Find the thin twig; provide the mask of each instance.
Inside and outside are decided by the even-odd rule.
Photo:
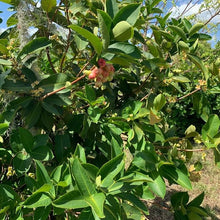
[[[41,101],[48,97],[61,91],[67,88],[69,86],[64,86],[56,90],[49,93],[48,93],[41,98]],[[71,86],[72,85],[84,78],[86,75],[85,74],[75,80],[71,82]]]
[[[48,60],[50,64],[51,68],[55,74],[56,73],[57,73],[54,67],[50,56],[49,47],[47,47],[46,50]]]
[[[214,15],[210,17],[208,21],[204,24],[204,26],[208,24],[213,18],[220,14],[220,10],[218,10]]]
[[[196,89],[189,93],[177,99],[176,101],[179,101],[189,96],[190,96],[195,93],[201,90],[201,88],[197,88],[199,89]]]
[[[205,149],[181,149],[177,148],[178,151],[191,152],[198,152],[205,151]]]
[[[69,86],[64,86],[56,90],[46,94],[41,98],[41,102],[42,101],[46,98],[59,92],[60,91],[61,91],[67,88]],[[71,82],[71,86],[72,85],[84,78],[86,76],[85,74],[79,77],[73,81]],[[79,72],[78,75],[80,75],[85,69],[88,65],[89,65],[90,61],[88,61]]]

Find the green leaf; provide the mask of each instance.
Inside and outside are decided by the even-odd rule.
[[[86,95],[87,99],[91,102],[96,100],[96,93],[94,89],[95,88],[90,87],[92,86],[86,85],[85,88]]]
[[[55,7],[56,7],[56,2],[57,4],[56,0],[41,0],[41,6],[44,11],[49,12]]]
[[[40,117],[41,111],[42,111],[41,104],[40,102],[36,103],[32,103],[35,105],[33,105],[29,108],[29,112],[27,116],[26,117],[26,125],[30,128],[34,126],[37,122]]]
[[[17,174],[20,175],[26,173],[30,169],[32,160],[29,155],[25,152],[21,152],[17,154],[13,160],[13,166]]]
[[[129,4],[126,6],[121,8],[115,16],[113,20],[113,24],[115,25],[121,21],[127,21],[131,26],[135,25],[136,22],[139,16],[141,5],[139,4]]]
[[[23,128],[19,128],[19,134],[21,142],[23,145],[25,149],[28,153],[30,153],[33,146],[34,140],[32,135],[28,130]]]
[[[61,135],[56,135],[55,138],[55,147],[54,152],[57,160],[60,161],[64,160],[65,158],[68,154],[71,147],[71,145],[70,138],[68,134],[65,134]]]
[[[47,220],[49,215],[51,211],[51,206],[49,205],[50,206],[43,207],[39,207],[34,210],[34,220]]]
[[[164,95],[162,94],[160,94],[156,96],[153,103],[154,105],[155,110],[159,111],[163,108],[166,103],[166,99]]]
[[[124,200],[128,201],[134,205],[136,207],[147,215],[149,214],[148,210],[146,206],[139,198],[134,195],[130,193],[122,193],[118,194],[119,197]]]
[[[154,193],[162,198],[164,198],[166,193],[166,185],[163,179],[158,172],[154,171],[150,173],[151,178],[152,176],[153,182],[149,182],[148,184],[150,188]]]
[[[6,132],[9,127],[9,123],[0,123],[0,135],[2,135]]]
[[[44,185],[46,183],[50,183],[50,178],[45,167],[44,166],[40,161],[36,160],[35,162],[36,164],[36,179],[40,186],[41,184],[41,186]]]
[[[82,36],[88,40],[92,45],[98,55],[100,55],[102,51],[102,43],[100,39],[92,33],[85,29],[78,26],[79,25],[75,25],[71,24],[73,25],[69,25],[70,28],[75,31]]]
[[[84,196],[81,195],[79,191],[73,190],[61,196],[57,199],[53,201],[53,206],[64,209],[73,209],[84,208],[89,206],[89,204],[85,201]]]
[[[31,87],[29,83],[23,81],[19,81],[19,80],[15,82],[12,80],[5,79],[5,83],[3,84],[2,89],[7,90],[18,92],[23,92],[25,93],[29,92],[30,89],[31,91]]]
[[[117,1],[115,0],[106,0],[106,11],[112,19],[113,18],[114,18],[118,11]]]
[[[185,33],[180,27],[172,25],[169,25],[168,28],[170,28],[170,29],[181,37],[183,41],[187,41],[187,38]]]
[[[191,80],[184,76],[178,75],[180,76],[173,76],[171,79],[177,82],[184,83],[191,82]]]
[[[206,81],[209,77],[208,72],[208,70],[204,65],[203,61],[201,59],[194,55],[187,54],[188,58],[200,69],[201,69],[204,74]]]
[[[140,59],[141,57],[140,50],[139,52],[138,48],[133,45],[132,45],[128,43],[122,42],[119,42],[112,44],[108,47],[108,51],[114,53],[118,53],[123,56],[123,55],[127,55],[132,58],[135,59]]]
[[[190,206],[200,206],[202,204],[204,197],[205,193],[204,195],[204,192],[203,192],[195,198],[189,203],[188,204],[187,206],[189,207]]]
[[[86,171],[82,166],[80,163],[78,158],[71,158],[70,160],[70,164],[71,174],[75,180],[77,185],[80,192],[83,196],[89,196],[96,193],[96,191],[94,183],[92,182],[91,181]]]
[[[204,24],[202,23],[196,23],[198,24],[194,24],[190,29],[189,32],[189,36],[191,36],[198,32],[200,29],[204,27]]]
[[[4,207],[8,206],[12,208],[13,208],[13,206],[17,203],[15,202],[19,201],[19,197],[11,187],[7,185],[1,184],[0,187],[0,213]]]
[[[48,146],[38,146],[40,147],[35,147],[31,152],[31,157],[34,159],[44,161],[52,160],[54,156],[52,151],[51,150]]]
[[[33,52],[35,52],[39,50],[45,49],[47,47],[51,46],[51,42],[48,38],[44,37],[40,37],[38,38],[37,38],[31,41],[27,44],[26,44],[18,55],[18,59],[21,58],[21,59],[27,55]]]
[[[94,108],[90,106],[88,109],[88,114],[94,123],[98,123],[101,116],[101,109],[98,107],[94,107]]]
[[[160,171],[161,175],[177,183],[183,187],[190,190],[191,188],[192,190],[192,186],[188,176],[179,169],[173,166],[167,165],[163,165],[160,167]]]
[[[98,216],[98,217],[103,218],[105,217],[103,210],[104,203],[105,201],[105,197],[104,193],[98,193],[94,194],[88,197],[85,197],[85,201],[89,204],[92,209]]]
[[[113,182],[113,180],[116,176],[119,173],[123,170],[124,166],[124,159],[123,161],[124,154],[120,154],[109,161],[102,166],[97,174],[97,178],[99,176],[101,176],[101,185],[102,187],[106,187],[110,186]]]
[[[85,149],[79,144],[77,144],[74,154],[74,156],[78,157],[81,161],[82,163],[86,163],[86,158]]]
[[[111,17],[108,14],[101,10],[97,10],[98,14],[98,20],[101,36],[102,34],[102,41],[104,49],[107,49],[110,42],[110,32],[112,21]]]
[[[15,14],[14,14],[8,18],[7,23],[6,21],[7,27],[9,27],[15,25],[18,23],[17,14],[16,12]]]
[[[33,194],[24,201],[23,206],[27,207],[28,208],[32,208],[45,207],[51,204],[51,199],[47,194],[43,193],[36,193],[38,194]]]
[[[58,116],[60,115],[60,113],[56,107],[46,102],[42,102],[42,107],[47,111]]]
[[[134,165],[143,170],[148,172],[152,171],[156,169],[155,164],[157,163],[157,159],[154,154],[150,153],[152,152],[145,151],[140,152],[136,153],[136,154],[132,162]]]
[[[0,65],[11,66],[12,64],[10,60],[8,60],[0,59]]]
[[[206,123],[202,128],[202,139],[203,139],[205,144],[207,145],[211,140],[211,138],[213,138],[218,134],[220,125],[220,120],[218,116],[219,115],[210,115],[207,122]]]

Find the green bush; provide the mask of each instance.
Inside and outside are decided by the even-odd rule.
[[[33,1],[7,1],[18,12],[7,21],[10,28],[0,35],[0,81],[1,91],[0,144],[1,183],[0,190],[0,219],[45,219],[49,217],[57,219],[142,219],[150,213],[144,201],[158,196],[164,198],[166,191],[165,178],[171,184],[178,184],[188,191],[192,189],[186,164],[193,154],[193,141],[201,143],[204,150],[211,149],[215,152],[215,162],[219,167],[220,122],[214,101],[208,102],[209,97],[214,97],[220,92],[218,64],[212,70],[207,67],[207,60],[197,51],[200,43],[210,39],[209,35],[201,33],[202,24],[193,24],[185,18],[176,19],[169,18],[170,14],[161,17],[162,10],[157,6],[160,0],[149,1],[144,4],[139,1],[118,1],[114,0],[98,1],[62,1],[58,6],[56,1],[42,0],[39,8]],[[200,195],[188,204],[188,192],[180,192],[171,198],[175,219],[201,219],[208,214],[201,206],[204,194]],[[129,37],[114,27],[125,22],[129,28]],[[30,37],[24,36],[29,26],[37,27],[37,32]],[[151,31],[152,37],[148,37],[146,28]]]

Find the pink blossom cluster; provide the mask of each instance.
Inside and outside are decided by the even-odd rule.
[[[113,77],[115,70],[112,64],[107,64],[105,60],[101,58],[98,61],[98,66],[100,67],[96,67],[93,69],[92,70],[88,77],[90,78],[88,79],[94,79],[95,81],[95,85],[96,87],[100,87],[104,82],[110,81],[114,78]]]

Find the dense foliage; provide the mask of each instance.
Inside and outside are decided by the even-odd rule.
[[[164,198],[166,191],[165,179],[171,184],[178,184],[183,187],[183,191],[192,189],[186,163],[192,156],[195,147],[199,143],[202,151],[214,150],[216,164],[220,167],[220,131],[219,106],[220,81],[219,45],[213,51],[205,42],[212,37],[202,32],[204,25],[200,23],[193,24],[188,18],[175,19],[170,17],[171,13],[164,14],[162,9],[158,7],[160,0],[140,1],[90,0],[76,1],[72,0],[60,1],[58,5],[55,0],[42,0],[40,6],[33,1],[3,0],[18,11],[7,20],[9,28],[0,35],[0,85],[1,89],[0,140],[0,219],[7,219],[60,219],[107,219],[142,219],[149,214],[144,201],[158,196]],[[201,219],[209,214],[201,205],[204,196],[203,192],[190,202],[188,192],[180,192],[172,196],[171,201],[175,219]],[[28,30],[31,26],[37,28],[37,32],[29,36]],[[201,169],[198,161],[194,168]]]

